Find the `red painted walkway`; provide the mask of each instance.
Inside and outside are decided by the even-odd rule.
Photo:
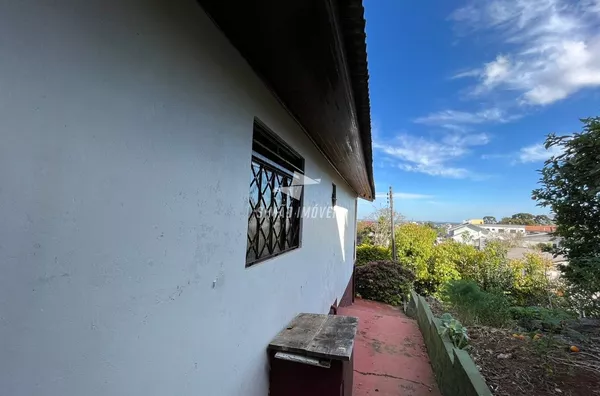
[[[440,396],[430,364],[422,336],[416,322],[408,317],[398,309],[388,305],[360,299],[356,299],[355,303],[349,307],[340,307],[338,314],[359,317],[359,326],[354,351],[354,389],[353,396],[397,396],[402,395],[419,396],[423,395],[434,396]]]

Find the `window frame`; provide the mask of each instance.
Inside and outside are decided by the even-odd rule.
[[[250,166],[251,174],[247,231],[245,267],[249,268],[268,260],[302,247],[302,231],[303,227],[302,210],[304,199],[304,186],[297,186],[300,190],[300,199],[295,203],[287,204],[288,200],[294,199],[292,196],[278,191],[281,187],[294,187],[295,174],[304,175],[304,158],[296,151],[259,120],[255,117],[253,130],[252,151]],[[255,214],[257,206],[263,206],[263,210],[267,211],[269,217],[274,217],[270,214],[277,208],[278,214],[283,208],[285,213],[278,215],[275,221],[262,219]],[[272,185],[263,191],[262,186],[258,184],[257,177],[262,181],[264,169],[272,174]],[[285,226],[292,225],[294,217],[297,223],[292,227],[296,229],[291,245],[286,239],[290,237]],[[252,201],[252,187],[254,183],[258,189],[257,204],[253,206]],[[257,227],[252,239],[250,233],[252,221],[257,221]],[[274,184],[279,177],[288,178],[288,185],[284,182],[278,185]],[[266,245],[259,252],[260,236],[261,232]],[[284,206],[277,206],[276,194],[283,194],[278,198],[285,202]],[[266,202],[264,197],[270,189],[269,206],[265,207]],[[258,176],[254,171],[255,165],[261,166]],[[277,222],[281,234],[277,237],[275,222]],[[289,224],[285,219],[291,209],[292,211]],[[249,261],[248,257],[252,249],[255,257]],[[273,236],[281,240],[273,243]],[[267,255],[263,255],[266,249]],[[287,199],[282,199],[283,195]],[[268,224],[264,224],[266,220]]]

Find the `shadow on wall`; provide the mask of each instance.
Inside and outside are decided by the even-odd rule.
[[[164,0],[143,1],[144,12],[140,13],[140,2],[131,1],[122,3],[123,12],[117,12],[100,2],[83,2],[66,6],[68,2],[54,2],[41,11],[61,16],[53,18],[62,22],[40,29],[40,45],[62,37],[73,37],[72,45],[66,45],[64,53],[56,54],[66,62],[78,65],[82,74],[89,74],[89,81],[100,80],[104,89],[114,90],[115,101],[122,100],[117,93],[128,90],[131,85],[139,86],[141,82],[150,93],[156,89],[161,90],[168,86],[178,93],[180,100],[170,105],[191,110],[202,108],[219,108],[215,101],[223,100],[223,92],[231,92],[230,101],[238,101],[240,96],[252,97],[257,92],[252,85],[256,83],[250,79],[241,83],[237,81],[235,76],[245,76],[247,65],[242,62],[231,62],[225,63],[205,57],[215,49],[231,51],[231,60],[239,56],[223,37],[211,37],[207,27],[211,25],[200,22],[208,18],[199,4],[192,0],[185,0],[188,4]],[[221,73],[214,78],[206,78],[206,63]],[[132,45],[124,45],[122,37],[133,37]],[[77,50],[84,46],[91,49],[84,53]],[[207,91],[218,91],[220,95],[207,95]],[[135,47],[135,39],[140,39],[140,47]],[[131,21],[131,15],[136,15],[138,20]],[[114,67],[120,63],[127,67]],[[147,45],[149,41],[153,42],[152,46]]]

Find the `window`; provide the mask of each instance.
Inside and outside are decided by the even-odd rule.
[[[296,248],[300,246],[301,208],[303,193],[302,179],[304,171],[304,160],[292,149],[259,121],[255,119],[253,134],[250,186],[248,227],[247,240],[246,268],[263,260]]]
[[[335,207],[337,203],[336,185],[333,182],[332,184],[332,206]]]
[[[514,229],[512,229],[511,228],[510,233],[515,233],[518,231]]]
[[[503,229],[498,229],[499,234],[500,233],[504,233],[506,231]]]

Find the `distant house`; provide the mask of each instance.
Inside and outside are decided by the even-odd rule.
[[[490,232],[480,226],[470,224],[461,224],[448,229],[448,237],[458,242],[470,244],[476,246],[481,246],[485,245],[484,240],[489,236]]]
[[[483,225],[485,223],[483,219],[469,219],[462,222],[465,224],[479,225]]]
[[[525,227],[525,231],[528,233],[551,233],[556,231],[556,225],[528,225],[526,226]]]
[[[514,234],[519,233],[525,235],[526,231],[525,225],[500,224],[485,224],[478,226],[489,231],[500,234],[503,233],[510,233]]]

